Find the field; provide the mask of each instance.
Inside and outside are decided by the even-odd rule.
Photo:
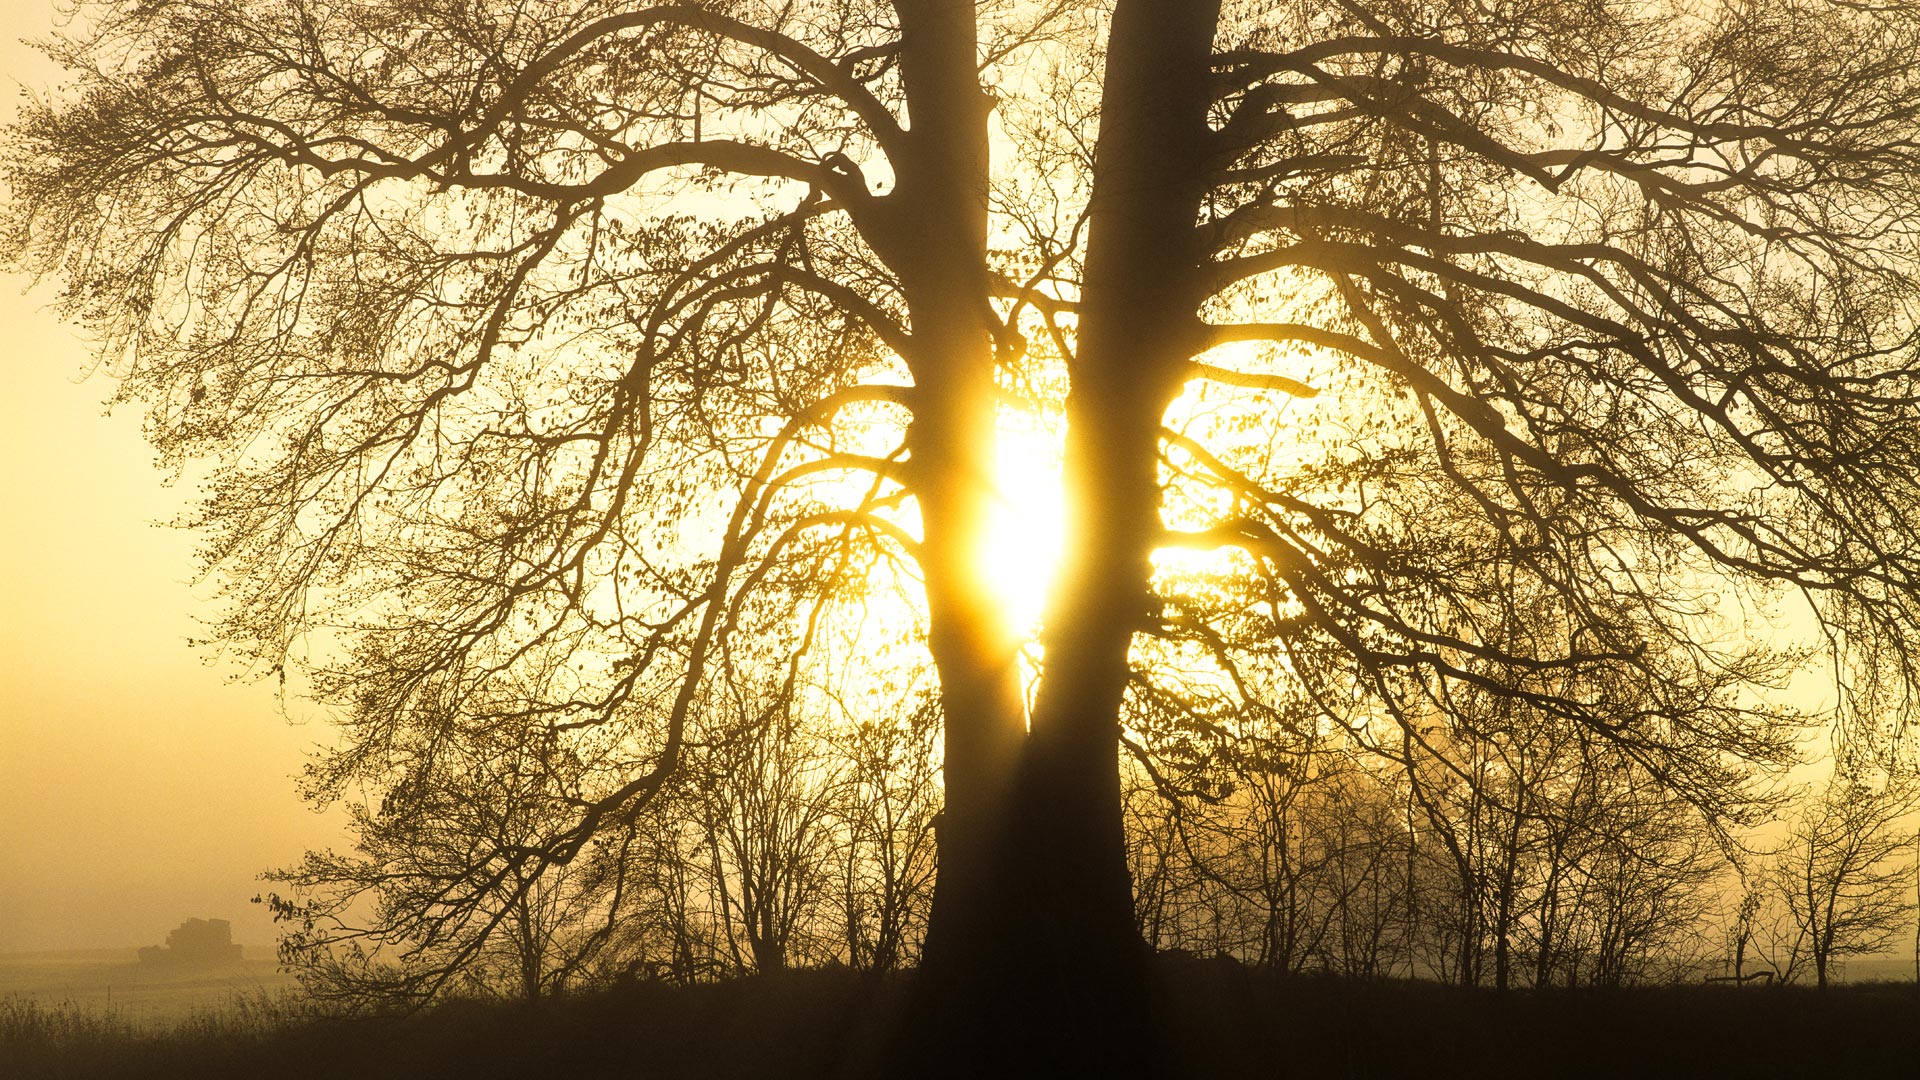
[[[239,963],[216,965],[142,965],[133,948],[34,953],[0,954],[0,999],[26,1000],[44,1008],[66,1008],[97,1015],[109,1015],[139,1030],[159,1030],[176,1025],[196,1014],[229,1007],[238,998],[293,989],[293,978],[279,972],[269,950],[248,949]]]

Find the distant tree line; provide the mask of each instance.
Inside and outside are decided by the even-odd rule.
[[[1690,803],[1588,729],[1508,716],[1437,716],[1382,745],[1363,730],[1324,731],[1309,714],[1237,712],[1216,725],[1166,724],[1144,696],[1135,698],[1126,777],[1127,834],[1140,932],[1153,949],[1299,973],[1425,979],[1497,989],[1632,985],[1671,981],[1828,982],[1846,957],[1878,952],[1915,930],[1913,792],[1899,782],[1840,773],[1820,788],[1715,808]],[[461,905],[463,851],[535,831],[522,808],[551,805],[524,790],[553,773],[476,763],[465,790],[394,794],[353,814],[356,854],[319,853],[269,876],[287,891],[268,898],[286,923],[281,955],[319,999],[346,1010],[377,1010],[466,995],[536,998],[638,979],[688,984],[798,967],[842,966],[881,973],[916,965],[929,916],[940,815],[937,708],[923,687],[893,719],[859,720],[831,709],[807,711],[791,684],[736,697],[731,715],[717,712],[663,798],[569,865],[547,867],[536,881],[485,883],[496,895]],[[451,909],[487,916],[462,923],[422,915]]]
[[[1422,769],[1309,742],[1276,756],[1244,759],[1212,794],[1169,805],[1149,771],[1137,770],[1128,805],[1142,932],[1157,947],[1263,964],[1288,972],[1327,972],[1358,977],[1415,977],[1496,989],[1628,985],[1716,978],[1828,982],[1839,958],[1876,953],[1915,932],[1915,867],[1910,795],[1841,778],[1792,802],[1787,821],[1734,835],[1627,764],[1582,746],[1477,746],[1468,772]]]

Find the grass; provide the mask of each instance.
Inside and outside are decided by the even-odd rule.
[[[227,1006],[237,992],[252,998],[261,993],[294,988],[293,978],[279,971],[271,952],[250,951],[249,958],[236,963],[194,964],[140,964],[133,949],[100,949],[59,952],[0,954],[0,998],[18,997],[72,1006],[74,1010],[115,1015],[135,1028],[168,1029],[210,1008]]]
[[[1167,1054],[1190,1077],[1783,1077],[1909,1075],[1920,1057],[1920,992],[1911,984],[1856,984],[1828,990],[1707,986],[1496,994],[1420,983],[1282,977],[1229,964],[1166,960],[1159,969],[1159,1008]],[[0,1073],[8,1077],[460,1077],[829,1077],[868,1074],[907,989],[905,979],[878,980],[843,971],[814,970],[687,988],[643,984],[540,1004],[453,1003],[410,1017],[349,1021],[314,1018],[287,996],[256,992],[163,1029],[144,1028],[96,1009],[0,998]]]
[[[1496,993],[1413,982],[1366,982],[1317,978],[1290,980],[1231,969],[1212,973],[1170,972],[1162,998],[1175,1044],[1174,1056],[1195,1076],[1457,1077],[1703,1077],[1780,1078],[1908,1076],[1920,1061],[1920,994],[1912,984],[1854,984],[1822,992],[1800,987],[1681,986]]]
[[[242,1075],[247,1058],[275,1041],[311,1026],[313,1017],[287,992],[237,992],[222,1006],[195,1008],[165,1025],[133,1020],[125,1010],[69,1000],[48,1003],[24,996],[0,996],[0,1077],[184,1076],[200,1072],[195,1063],[231,1062],[233,1075]]]

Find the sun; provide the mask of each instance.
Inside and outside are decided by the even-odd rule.
[[[1061,453],[1058,435],[1030,413],[1003,409],[998,420],[993,505],[981,553],[983,578],[991,591],[1011,633],[1024,640],[1034,636],[1042,615],[1061,549],[1063,526],[1060,466]]]

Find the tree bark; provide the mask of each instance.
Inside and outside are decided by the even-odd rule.
[[[905,155],[897,162],[895,241],[889,260],[900,274],[909,307],[914,350],[908,359],[919,393],[907,445],[925,535],[921,551],[930,619],[929,648],[940,678],[944,720],[944,804],[938,839],[938,867],[925,961],[936,968],[969,946],[997,888],[988,862],[1026,726],[1016,663],[1017,647],[987,585],[981,557],[992,503],[995,395],[987,264],[988,98],[978,83],[975,13],[971,0],[900,0],[901,68],[911,115]]]
[[[1203,190],[1209,58],[1219,5],[1187,0],[1127,0],[1116,7],[1109,43],[1077,352],[1072,359],[1065,466],[1068,543],[1042,635],[1046,661],[1002,842],[998,921],[975,971],[999,1031],[982,1035],[1023,1047],[1018,1061],[1027,1069],[1141,1073],[1153,1070],[1146,947],[1136,931],[1121,809],[1118,735],[1133,633],[1157,614],[1150,588],[1150,558],[1160,527],[1158,446],[1161,417],[1182,383],[1199,295],[1195,230]]]
[[[937,133],[939,151],[902,174],[900,192],[932,216],[914,225],[933,261],[924,280],[906,274],[920,365],[940,365],[939,400],[918,401],[911,445],[921,486],[933,644],[948,711],[940,873],[910,1045],[916,1071],[968,1076],[1012,1067],[1039,1073],[1156,1072],[1148,1011],[1148,952],[1136,929],[1121,810],[1118,735],[1133,633],[1157,614],[1150,587],[1150,558],[1160,527],[1158,428],[1192,354],[1202,252],[1194,234],[1203,192],[1209,59],[1219,4],[1184,0],[1124,0],[1116,8],[1110,36],[1076,357],[1071,358],[1066,457],[1067,549],[1042,636],[1047,665],[1025,737],[1010,647],[968,562],[978,557],[993,411],[991,353],[966,304],[985,280],[985,100],[951,43],[973,41],[971,5],[899,3],[913,134]],[[948,233],[963,202],[964,236]]]

